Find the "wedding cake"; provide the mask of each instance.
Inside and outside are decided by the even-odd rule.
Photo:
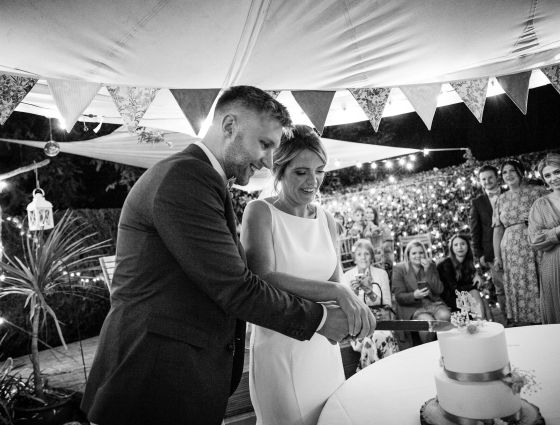
[[[426,402],[421,410],[421,424],[448,425],[454,424],[467,425],[492,424],[545,424],[538,408],[520,397],[520,392],[523,387],[527,390],[536,390],[538,385],[531,373],[514,369],[510,364],[504,327],[500,324],[478,320],[471,320],[471,316],[479,317],[475,303],[469,293],[457,293],[458,297],[457,306],[462,309],[460,313],[453,313],[451,322],[455,325],[455,329],[437,333],[439,346],[441,354],[440,365],[435,372],[435,378],[437,397]]]
[[[448,419],[456,417],[480,420],[499,418],[504,418],[514,419],[521,409],[521,401],[520,394],[515,392],[502,381],[511,371],[504,329],[501,324],[489,322],[481,326],[477,332],[472,334],[458,329],[438,333],[438,340],[442,358],[441,365],[435,373],[435,378],[439,404]]]

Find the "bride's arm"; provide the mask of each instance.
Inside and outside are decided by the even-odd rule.
[[[248,268],[263,279],[276,287],[292,294],[315,302],[336,301],[352,296],[359,300],[346,285],[338,283],[339,279],[338,266],[330,280],[337,280],[332,282],[305,279],[285,273],[275,271],[275,260],[271,228],[272,220],[270,211],[264,200],[250,202],[245,209],[242,222],[241,240],[247,255]]]

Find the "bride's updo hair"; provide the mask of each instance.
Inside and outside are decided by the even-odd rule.
[[[274,176],[274,189],[277,190],[278,182],[282,180],[287,167],[296,156],[304,150],[308,150],[314,153],[326,164],[328,159],[326,150],[320,138],[311,127],[304,125],[295,125],[293,129],[291,137],[284,135],[281,140],[280,147],[274,152],[273,159],[272,172]]]

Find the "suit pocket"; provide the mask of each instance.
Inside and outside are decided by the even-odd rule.
[[[155,313],[151,313],[148,318],[147,325],[147,331],[153,333],[184,342],[197,347],[204,348],[208,347],[210,338],[210,333],[206,330],[191,323],[165,315]]]

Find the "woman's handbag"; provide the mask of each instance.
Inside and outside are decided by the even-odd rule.
[[[377,285],[381,294],[380,299],[380,305],[371,306],[369,307],[372,312],[375,316],[378,321],[396,320],[396,314],[390,305],[386,305],[383,301],[383,293],[381,289],[379,284],[373,281],[372,285]]]

